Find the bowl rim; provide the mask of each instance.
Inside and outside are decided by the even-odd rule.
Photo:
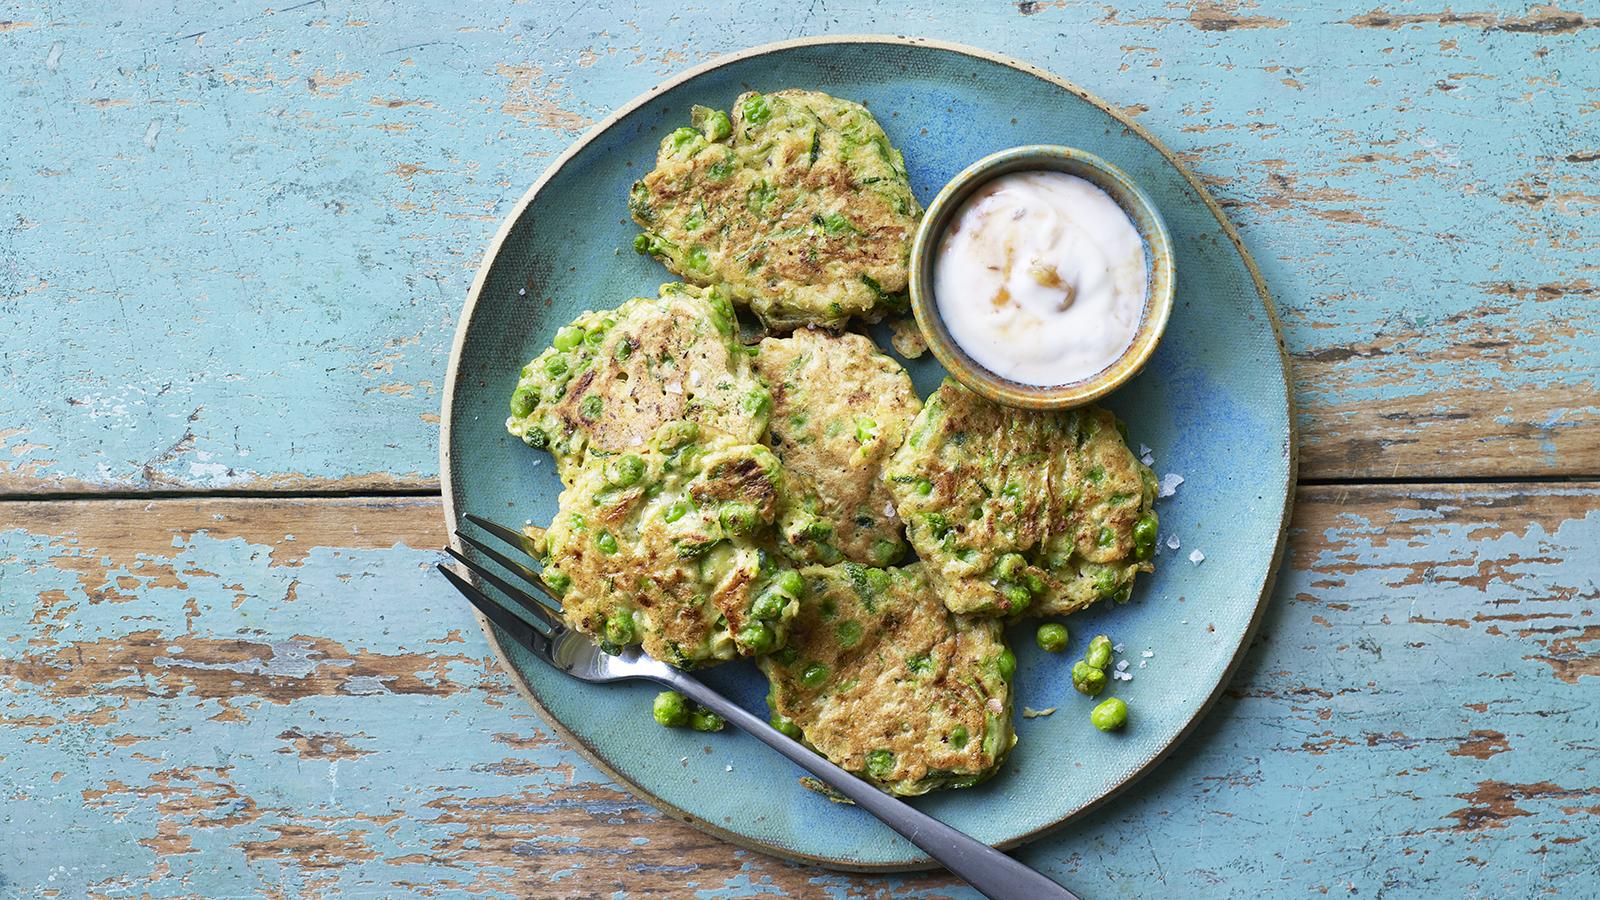
[[[1111,393],[1141,370],[1162,339],[1174,303],[1176,275],[1171,235],[1157,207],[1140,186],[1120,168],[1096,154],[1069,145],[1031,144],[1002,149],[972,162],[943,186],[925,211],[915,234],[909,264],[910,307],[929,349],[955,379],[987,399],[1006,406],[1034,410],[1056,410],[1082,406]],[[1110,365],[1079,381],[1047,386],[1023,384],[994,372],[973,359],[949,333],[939,312],[934,289],[934,271],[938,243],[948,224],[972,193],[996,177],[1026,171],[1053,171],[1083,177],[1108,194],[1129,217],[1144,242],[1147,256],[1148,288],[1140,323],[1129,346]]]

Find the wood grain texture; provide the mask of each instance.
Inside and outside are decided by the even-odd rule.
[[[626,888],[635,896],[970,897],[946,877],[858,878],[780,863],[706,837],[634,800],[549,736],[496,668],[468,610],[430,570],[443,537],[436,500],[199,500],[6,503],[0,515],[0,849],[0,893],[43,896],[387,893],[594,896]],[[1441,896],[1584,895],[1600,876],[1600,784],[1593,767],[1600,721],[1591,700],[1600,666],[1600,483],[1553,486],[1303,488],[1299,496],[1288,561],[1262,631],[1225,698],[1173,757],[1106,811],[1022,851],[1023,858],[1090,896],[1137,896],[1203,889],[1212,894]],[[1086,716],[1087,703],[1077,697],[1021,698],[1026,705]],[[1175,605],[1175,612],[1204,629],[1205,611]]]
[[[0,369],[13,389],[0,396],[0,492],[432,487],[439,394],[452,326],[480,254],[500,219],[551,158],[592,123],[668,74],[732,49],[800,34],[891,31],[974,42],[1051,69],[1123,107],[1186,160],[1229,209],[1277,297],[1295,364],[1305,476],[1351,478],[1600,473],[1600,310],[1595,289],[1597,101],[1591,71],[1600,35],[1592,10],[1505,2],[1455,6],[1297,1],[1264,7],[1212,0],[1094,4],[1047,2],[883,5],[867,0],[781,5],[643,6],[619,13],[568,0],[496,8],[315,0],[278,9],[240,2],[213,7],[20,3],[0,27],[0,93],[10,128],[0,192]]]

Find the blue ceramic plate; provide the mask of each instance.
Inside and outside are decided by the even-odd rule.
[[[867,104],[902,151],[918,197],[925,203],[962,167],[997,150],[1022,144],[1066,143],[1111,160],[1144,187],[1166,219],[1177,251],[1178,296],[1164,341],[1145,370],[1106,402],[1129,424],[1131,444],[1152,447],[1157,473],[1183,475],[1177,494],[1159,502],[1163,537],[1179,536],[1180,551],[1162,550],[1155,575],[1140,579],[1133,602],[1118,608],[1097,608],[1066,620],[1074,636],[1066,655],[1044,655],[1031,640],[1035,622],[1015,626],[1017,746],[1000,774],[980,787],[923,797],[914,804],[991,845],[1015,845],[1086,812],[1150,769],[1189,731],[1223,688],[1258,619],[1281,551],[1294,477],[1294,440],[1285,363],[1269,297],[1248,255],[1215,203],[1169,151],[1099,100],[1043,71],[978,50],[904,38],[865,37],[787,42],[748,50],[687,72],[625,106],[564,154],[521,200],[492,242],[463,312],[445,391],[441,464],[449,525],[468,511],[507,522],[549,522],[560,487],[550,460],[505,433],[508,400],[522,364],[549,344],[557,328],[588,307],[613,305],[672,279],[655,261],[635,255],[625,202],[630,184],[651,168],[660,137],[686,122],[692,103],[725,108],[745,89],[814,88]],[[928,866],[925,856],[860,809],[832,803],[798,784],[799,771],[747,735],[662,729],[650,720],[651,685],[589,686],[560,676],[490,631],[505,663],[552,726],[606,772],[666,811],[738,843],[783,856],[858,871]],[[1091,703],[1070,688],[1069,667],[1097,631],[1124,642],[1134,680],[1112,683],[1132,709],[1126,730],[1101,734],[1087,721]],[[738,662],[707,672],[707,679],[764,717],[765,681],[752,665]],[[925,396],[944,374],[930,355],[907,365]],[[1048,717],[1023,718],[1023,707],[1058,709]]]

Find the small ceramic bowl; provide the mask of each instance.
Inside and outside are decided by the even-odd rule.
[[[985,397],[1003,405],[1031,409],[1061,409],[1083,405],[1107,394],[1138,373],[1159,343],[1171,312],[1175,286],[1173,253],[1168,230],[1147,195],[1121,170],[1097,156],[1072,147],[1033,144],[997,152],[970,165],[947,184],[928,207],[916,233],[911,254],[909,289],[914,315],[930,349],[955,379]],[[934,293],[934,270],[939,244],[949,223],[976,188],[1001,175],[1029,171],[1058,171],[1084,178],[1107,193],[1131,219],[1145,244],[1148,283],[1145,307],[1132,343],[1117,360],[1092,376],[1073,382],[1049,386],[1026,385],[1000,376],[977,363],[954,341],[941,318]]]

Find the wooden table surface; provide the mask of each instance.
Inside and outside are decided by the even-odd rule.
[[[1228,209],[1276,296],[1294,366],[1302,474],[1289,550],[1261,632],[1224,699],[1169,761],[1110,807],[1020,853],[1087,897],[1180,894],[1418,896],[1593,895],[1600,878],[1600,277],[1600,9],[1501,2],[1160,2],[622,4],[557,0],[490,7],[322,1],[269,6],[12,1],[0,10],[0,769],[0,895],[35,896],[407,895],[967,896],[947,875],[863,878],[786,864],[711,839],[637,802],[550,735],[496,668],[469,611],[429,573],[443,539],[435,438],[448,341],[479,256],[503,214],[556,153],[616,106],[673,72],[738,47],[805,34],[891,32],[965,41],[1042,65],[1119,104],[1187,161]]]

